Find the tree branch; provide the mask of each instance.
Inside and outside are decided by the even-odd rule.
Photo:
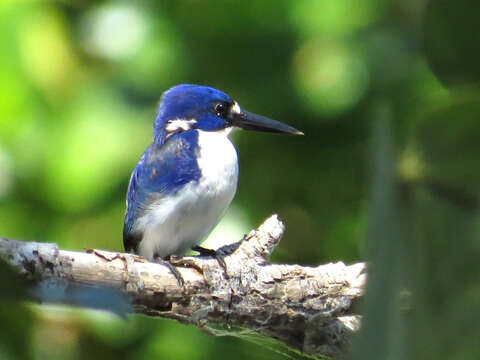
[[[359,316],[353,314],[352,307],[362,294],[365,281],[365,264],[361,263],[347,266],[340,262],[313,267],[304,267],[297,265],[270,264],[267,259],[279,242],[285,227],[275,215],[268,219],[256,230],[237,243],[223,247],[219,251],[223,254],[227,269],[227,276],[216,260],[208,257],[184,257],[193,267],[177,267],[185,281],[183,289],[164,265],[147,261],[135,255],[96,250],[81,252],[60,250],[56,244],[17,241],[8,239],[0,239],[0,258],[16,268],[21,275],[37,284],[48,282],[50,288],[60,288],[66,295],[72,287],[81,285],[117,289],[127,295],[134,312],[174,319],[214,331],[206,324],[223,324],[243,327],[279,340],[296,349],[309,354],[339,357],[344,355],[352,332],[359,328]],[[43,291],[39,296],[44,301],[53,301]]]

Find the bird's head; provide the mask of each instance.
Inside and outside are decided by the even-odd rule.
[[[157,116],[155,122],[155,140],[162,142],[173,134],[192,129],[197,129],[205,131],[221,131],[225,129],[236,127],[248,130],[283,133],[298,135],[304,135],[299,130],[277,121],[245,111],[233,100],[226,94],[211,87],[183,84],[172,87],[162,95]]]

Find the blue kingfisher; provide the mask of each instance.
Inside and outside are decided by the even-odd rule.
[[[301,131],[282,123],[244,110],[225,93],[213,88],[205,86],[182,84],[173,87],[163,93],[154,123],[153,141],[148,147],[132,172],[128,188],[123,235],[123,240],[126,251],[132,251],[150,260],[167,258],[172,255],[181,256],[190,249],[202,251],[198,245],[207,237],[225,213],[236,193],[239,174],[237,152],[228,136],[236,128],[268,132],[304,135]]]

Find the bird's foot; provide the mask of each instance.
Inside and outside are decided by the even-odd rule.
[[[168,261],[173,265],[183,267],[188,267],[193,268],[199,272],[199,273],[203,274],[203,270],[194,260],[182,258],[178,257],[174,255],[170,255]]]
[[[175,278],[177,280],[178,284],[181,288],[183,288],[185,282],[182,276],[176,267],[175,264],[174,260],[171,260],[172,256],[167,256],[167,257],[163,259],[161,258],[157,258],[154,260],[158,263],[163,265],[167,267],[171,273]]]
[[[192,247],[192,250],[197,251],[202,256],[209,256],[215,258],[218,263],[220,266],[224,271],[225,276],[227,279],[229,278],[226,265],[224,258],[224,256],[215,250],[211,249],[204,248],[200,246],[196,246]]]

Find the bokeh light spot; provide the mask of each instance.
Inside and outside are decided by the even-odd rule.
[[[137,8],[131,5],[121,4],[108,4],[97,7],[86,13],[80,24],[80,29],[82,40],[82,44],[85,50],[92,55],[112,60],[121,60],[135,55],[139,50],[145,41],[147,30],[147,20],[143,13]]]
[[[411,145],[404,150],[399,159],[397,168],[400,175],[402,179],[409,181],[415,181],[421,179],[425,174],[425,165],[422,160],[418,149],[415,146]]]
[[[297,89],[305,105],[314,113],[327,117],[333,117],[346,111],[356,104],[366,92],[369,78],[369,72],[365,59],[360,51],[339,42],[324,40],[326,41],[314,41],[305,43],[296,53],[293,65],[294,78]]]
[[[84,90],[72,106],[71,113],[67,113],[68,120],[61,125],[55,124],[51,129],[52,134],[46,159],[46,194],[51,204],[60,209],[68,211],[80,211],[102,200],[123,178],[128,176],[135,161],[142,154],[134,149],[140,140],[144,149],[150,140],[141,127],[137,126],[130,120],[139,116],[121,103],[115,95],[99,87],[89,87]],[[100,103],[96,102],[99,98],[103,99]]]
[[[291,2],[292,6],[290,13],[292,22],[303,34],[308,36],[322,34],[335,35],[349,33],[364,27],[372,23],[381,13],[380,0],[364,0],[360,1],[352,0],[309,0],[307,1],[297,1]]]
[[[76,88],[76,82],[79,80],[81,71],[79,63],[71,46],[68,36],[68,28],[61,14],[53,8],[46,7],[42,11],[34,12],[27,18],[29,19],[22,22],[22,27],[20,35],[20,51],[24,66],[29,73],[34,83],[47,93],[52,100],[60,95],[66,95]]]

